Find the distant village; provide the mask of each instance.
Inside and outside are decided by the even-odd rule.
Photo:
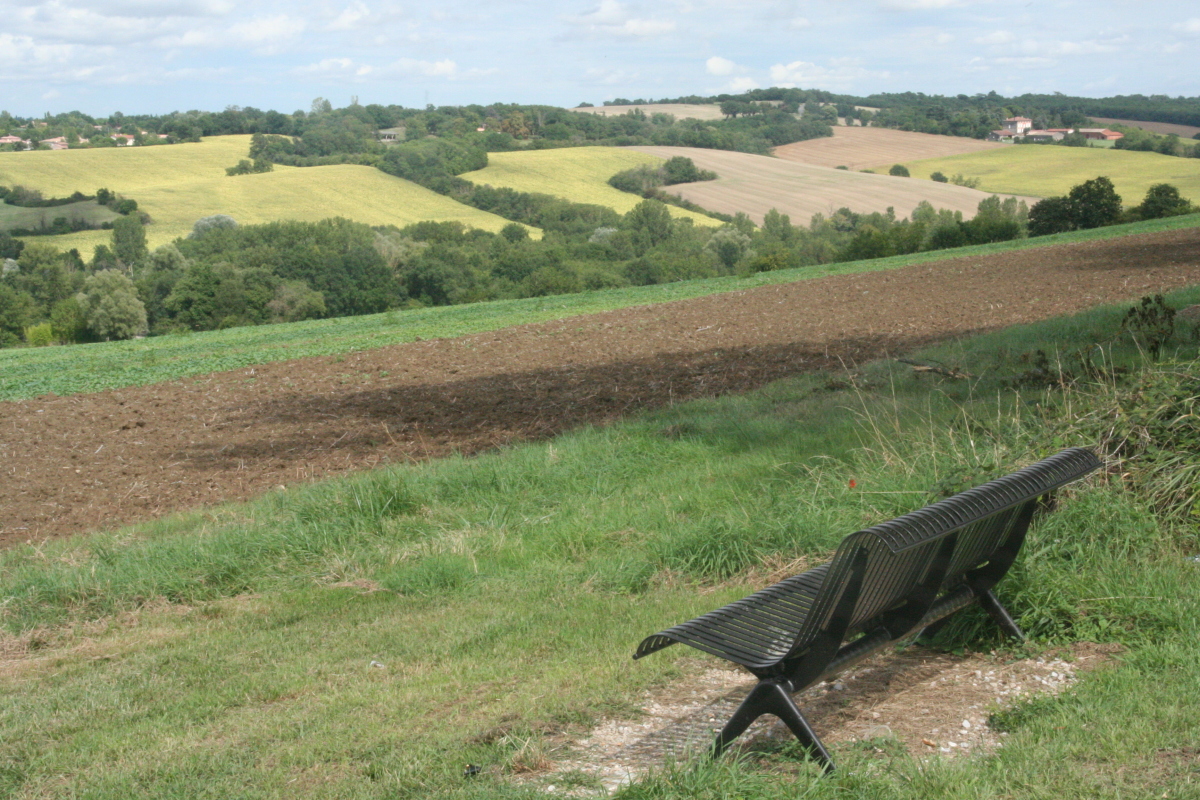
[[[1078,134],[1089,140],[1104,141],[1116,141],[1124,137],[1122,133],[1104,128],[1085,128],[1073,129],[1069,128],[1033,129],[1033,119],[1022,117],[1012,117],[1005,120],[1003,129],[991,131],[988,137],[990,141],[1009,142],[1023,141],[1032,142],[1057,142],[1072,134]]]
[[[104,133],[104,126],[94,125],[96,134],[87,139],[76,138],[76,143],[69,142],[67,136],[58,136],[39,140],[34,134],[30,139],[11,134],[0,136],[0,149],[11,150],[66,150],[73,144],[87,146],[96,146],[98,138],[107,138],[116,146],[132,146],[145,142],[149,137],[158,140],[165,140],[170,137],[166,134],[155,134],[140,130],[137,134],[125,133]]]

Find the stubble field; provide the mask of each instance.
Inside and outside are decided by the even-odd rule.
[[[861,213],[882,212],[891,206],[898,217],[908,217],[921,201],[929,201],[935,208],[959,211],[968,218],[974,215],[981,200],[990,197],[989,193],[949,184],[895,177],[889,175],[852,172],[805,164],[769,157],[735,152],[675,147],[638,146],[631,149],[665,158],[684,156],[691,158],[700,168],[715,171],[719,176],[717,180],[671,186],[665,189],[707,209],[732,214],[743,212],[760,225],[766,212],[773,208],[789,215],[794,223],[804,225],[816,213],[828,215],[842,207]]]
[[[775,148],[773,154],[778,158],[799,163],[832,168],[844,166],[851,170],[887,168],[896,163],[1005,148],[1011,145],[974,139],[895,130],[885,128],[837,126],[833,128],[833,136],[788,144]]]

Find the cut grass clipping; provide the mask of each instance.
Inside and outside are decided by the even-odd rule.
[[[0,553],[0,602],[7,634],[0,641],[0,788],[8,796],[154,797],[531,798],[597,789],[585,774],[539,782],[537,775],[600,716],[633,716],[643,691],[686,681],[711,662],[684,650],[635,666],[628,657],[642,635],[743,595],[787,560],[825,555],[845,533],[926,503],[966,481],[979,482],[1067,445],[1102,436],[1088,415],[1119,394],[1182,372],[1181,390],[1196,386],[1195,342],[1170,343],[1160,365],[1141,361],[1134,342],[1119,331],[1125,308],[1108,308],[989,335],[916,356],[985,376],[975,382],[920,375],[903,365],[879,363],[851,375],[803,376],[749,395],[686,404],[621,423],[473,458],[395,467],[111,534]],[[731,759],[670,765],[620,792],[620,798],[821,798],[1182,797],[1194,772],[1200,709],[1200,585],[1195,527],[1170,528],[1154,515],[1153,502],[1114,477],[1077,487],[1032,533],[1019,566],[998,588],[1038,645],[1080,640],[1119,641],[1128,649],[1119,668],[1086,675],[1070,693],[1024,706],[1006,718],[1010,733],[997,755],[917,763],[883,740],[838,748],[839,773],[820,779],[793,746]],[[1030,374],[1027,347],[1057,342],[1054,380]],[[1110,343],[1089,374],[1061,372],[1099,340]],[[966,618],[948,643],[994,644],[973,630]],[[1136,475],[1145,465],[1133,458],[1120,471]],[[1197,290],[1168,299],[1195,302]],[[1083,381],[1063,392],[1069,373]]]

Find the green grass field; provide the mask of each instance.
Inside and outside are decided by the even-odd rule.
[[[169,798],[525,798],[598,796],[595,780],[582,773],[541,774],[601,717],[633,718],[644,692],[686,686],[711,660],[681,646],[636,664],[628,658],[641,636],[757,589],[766,565],[827,553],[844,534],[922,504],[958,476],[991,476],[1112,427],[1107,403],[1123,389],[1108,382],[1012,393],[1028,347],[1091,348],[1117,334],[1124,308],[1105,308],[941,347],[922,355],[990,377],[978,384],[920,379],[907,367],[885,363],[864,366],[848,389],[838,375],[806,375],[748,395],[683,404],[604,427],[472,458],[398,466],[107,534],[0,552],[0,795],[7,797]],[[1194,527],[1168,527],[1137,487],[1145,466],[1134,460],[1125,481],[1100,475],[1068,493],[1058,510],[1034,528],[1018,566],[997,590],[1034,642],[1004,653],[1014,658],[1072,641],[1120,642],[1125,648],[1114,667],[1091,673],[1058,698],[1024,701],[1005,717],[1008,735],[999,753],[916,762],[887,737],[833,748],[840,771],[820,778],[792,746],[768,748],[743,759],[669,765],[619,792],[618,800],[766,800],[779,797],[917,799],[1196,797],[1200,704],[1200,571],[1190,559],[1200,547]],[[1142,384],[1170,397],[1168,376],[1196,374],[1196,343],[1182,341],[1174,362],[1145,370]],[[973,616],[949,634],[947,646],[992,647],[1003,643]],[[1132,344],[1118,337],[1107,357],[1140,371]],[[1170,299],[1180,305],[1200,297],[1194,288]]]
[[[89,194],[102,186],[138,201],[140,209],[150,214],[154,222],[146,231],[151,248],[187,234],[197,218],[214,214],[228,214],[244,225],[287,219],[313,221],[340,216],[368,224],[403,226],[424,220],[459,221],[471,227],[497,232],[510,221],[462,204],[417,185],[364,166],[344,165],[304,168],[276,166],[274,172],[234,177],[225,176],[225,169],[248,155],[249,136],[210,137],[198,143],[136,148],[0,153],[0,185],[18,184],[41,190],[46,196],[66,196],[77,190]],[[96,244],[111,242],[109,231],[89,231],[38,239],[63,249],[76,248],[87,258]]]
[[[0,401],[24,399],[51,392],[61,396],[178,379],[182,377],[316,355],[334,355],[424,339],[454,337],[517,325],[558,319],[638,305],[673,301],[822,276],[891,269],[911,264],[963,256],[993,254],[1010,250],[1188,227],[1200,226],[1200,215],[1191,215],[996,244],[797,269],[547,297],[390,312],[374,315],[259,326],[86,345],[0,349]]]
[[[538,151],[489,153],[489,167],[461,176],[475,183],[510,188],[518,191],[548,194],[575,202],[608,206],[624,215],[642,200],[638,196],[612,188],[607,182],[616,173],[642,165],[661,165],[664,159],[615,147],[578,147]],[[718,226],[720,222],[710,217],[672,206],[669,210],[673,217],[692,219],[697,225]]]
[[[914,161],[906,164],[914,178],[927,178],[937,170],[948,176],[960,173],[967,177],[980,179],[980,189],[988,192],[1046,197],[1064,195],[1075,185],[1102,175],[1110,178],[1126,206],[1139,205],[1151,184],[1168,183],[1177,187],[1182,195],[1194,202],[1200,203],[1200,159],[1178,158],[1159,154],[1098,148],[1081,148],[1054,146],[1023,145],[942,158]]]
[[[0,204],[0,230],[35,229],[51,226],[56,218],[64,218],[69,221],[82,220],[90,224],[99,224],[116,220],[120,216],[114,211],[94,201],[83,201],[62,206],[38,208],[31,208]]]

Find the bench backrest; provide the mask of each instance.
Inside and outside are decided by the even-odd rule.
[[[836,655],[840,645],[858,631],[884,630],[895,640],[921,623],[941,595],[968,586],[967,598],[982,596],[1005,574],[1017,556],[1037,505],[1052,491],[1084,476],[1101,465],[1088,449],[1071,448],[1004,477],[844,538],[831,562],[789,578],[728,605],[643,639],[634,656],[638,659],[679,641],[742,665],[761,677],[780,674],[799,675],[799,664],[810,678],[821,673]]]
[[[783,660],[801,653],[822,637],[840,629],[838,638],[885,623],[890,628],[916,625],[924,611],[913,616],[911,607],[925,601],[931,604],[938,593],[962,584],[968,576],[982,589],[989,589],[1008,569],[1019,550],[1040,497],[1091,472],[1101,464],[1093,453],[1081,448],[1071,448],[1014,473],[844,538]]]

